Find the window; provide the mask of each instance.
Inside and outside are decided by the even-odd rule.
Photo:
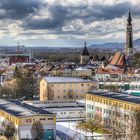
[[[100,103],[102,103],[102,99],[100,99]]]
[[[109,105],[111,106],[111,101],[109,101]]]
[[[106,100],[106,105],[108,105],[108,100]]]
[[[49,131],[53,131],[53,129],[46,129]]]
[[[41,120],[46,120],[46,118],[42,118]]]
[[[48,118],[48,120],[53,120],[53,118]]]
[[[84,86],[84,84],[81,84],[81,86]]]

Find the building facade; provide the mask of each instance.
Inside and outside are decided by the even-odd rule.
[[[87,92],[95,88],[96,86],[96,81],[93,81],[85,79],[73,77],[44,77],[40,82],[40,101],[55,100],[66,100],[71,99],[75,100],[80,99],[84,99],[85,97],[85,92]]]
[[[84,65],[89,63],[90,58],[88,50],[86,45],[86,41],[85,44],[81,57],[80,61],[81,62],[79,63]]]
[[[92,91],[94,92],[87,93],[86,96],[86,115],[87,119],[92,119],[96,117],[100,118],[102,122],[110,131],[114,130],[115,131],[119,130],[118,131],[119,134],[125,134],[125,136],[131,135],[135,134],[135,131],[137,126],[134,126],[134,125],[136,121],[135,114],[139,111],[140,107],[140,97],[138,97],[131,95],[120,93],[116,93],[101,91],[103,92],[96,91],[98,92]]]
[[[86,116],[85,103],[83,102],[79,102],[72,100],[60,100],[56,101],[52,100],[49,100],[45,102],[35,101],[23,101],[26,103],[36,107],[43,108],[41,109],[46,110],[48,111],[56,114],[56,121],[59,122],[68,121],[85,120]]]
[[[130,65],[133,63],[133,52],[134,54],[133,49],[133,35],[132,22],[131,13],[129,9],[129,13],[127,21],[127,25],[126,38],[126,44],[125,53],[127,61],[127,64]]]
[[[32,140],[33,138],[32,134],[31,133],[32,125],[35,121],[39,121],[42,123],[43,127],[44,134],[43,139],[47,139],[54,140],[56,139],[56,115],[47,111],[37,108],[36,107],[25,104],[18,101],[12,100],[11,101],[3,100],[1,98],[0,103],[0,128],[2,132],[3,130],[2,123],[5,122],[9,122],[14,124],[17,131],[17,139],[28,139]]]

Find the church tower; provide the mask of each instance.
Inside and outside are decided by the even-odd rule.
[[[80,62],[80,64],[88,64],[88,63],[90,59],[88,50],[86,45],[86,41],[85,44],[81,57]]]
[[[127,22],[126,38],[125,55],[127,60],[127,62],[130,66],[133,62],[133,36],[132,21],[131,14],[130,10],[129,10]]]

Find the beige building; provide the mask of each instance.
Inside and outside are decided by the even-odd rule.
[[[96,86],[96,81],[93,81],[80,78],[70,77],[44,77],[40,82],[40,101],[55,100],[62,100],[73,99],[83,99],[85,96],[85,92],[87,92],[95,88]]]
[[[77,68],[73,71],[73,76],[82,77],[91,77],[92,75],[92,69],[85,68],[81,67]]]

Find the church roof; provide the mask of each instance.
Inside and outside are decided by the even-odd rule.
[[[132,20],[131,15],[130,8],[129,10],[128,17],[127,21],[129,22],[127,23],[131,23]]]
[[[88,50],[86,46],[86,41],[85,44],[82,54],[83,55],[89,56],[89,54]]]
[[[111,65],[115,65],[124,66],[126,65],[126,61],[125,56],[124,54],[120,52],[116,52],[110,63]]]

